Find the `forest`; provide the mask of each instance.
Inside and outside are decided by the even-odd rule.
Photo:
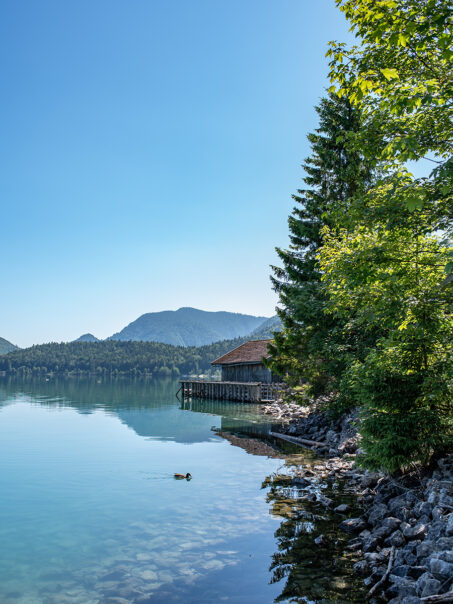
[[[210,363],[223,354],[244,342],[248,338],[236,338],[238,339],[220,341],[209,345],[198,347],[184,347],[155,342],[116,341],[55,343],[36,345],[26,349],[19,349],[6,355],[0,356],[0,372],[5,372],[10,375],[51,374],[81,375],[86,374],[115,376],[120,375],[135,377],[142,376],[167,376],[194,375],[214,373]]]
[[[363,466],[393,472],[424,463],[453,447],[453,194],[453,128],[452,17],[451,4],[442,0],[337,0],[357,39],[353,47],[333,40],[328,49],[331,86],[317,107],[319,127],[308,136],[312,154],[303,162],[304,186],[294,195],[295,207],[289,218],[290,244],[288,249],[277,248],[280,264],[273,267],[273,285],[279,296],[283,331],[275,336],[270,367],[298,388],[303,401],[329,400],[329,411],[334,414],[358,408]]]

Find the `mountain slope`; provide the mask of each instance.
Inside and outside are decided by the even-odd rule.
[[[282,330],[282,325],[279,316],[275,315],[262,323],[262,324],[251,332],[248,337],[252,340],[264,339],[268,338],[272,338],[272,332],[277,332]]]
[[[0,337],[0,355],[6,354],[14,350],[18,349],[19,348],[5,339]]]
[[[99,342],[100,340],[90,333],[87,333],[82,335],[74,341],[77,342]]]
[[[260,326],[267,318],[221,311],[217,312],[211,312],[185,307],[174,311],[166,311],[144,314],[121,331],[113,335],[108,339],[127,341],[153,341],[182,346],[200,346],[210,344],[216,341],[246,336],[253,330]]]

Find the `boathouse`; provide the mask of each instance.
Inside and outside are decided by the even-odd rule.
[[[222,372],[221,381],[188,380],[181,380],[181,386],[180,390],[183,401],[199,398],[248,402],[267,402],[275,400],[283,387],[278,378],[264,365],[264,359],[269,358],[268,345],[271,340],[254,340],[245,343],[212,362],[212,366],[219,366]]]
[[[264,360],[270,357],[268,350],[268,345],[272,340],[267,339],[263,340],[255,340],[249,341],[241,345],[210,363],[221,368],[221,380],[228,382],[258,382],[266,384],[277,383],[282,379],[274,375],[264,364]]]

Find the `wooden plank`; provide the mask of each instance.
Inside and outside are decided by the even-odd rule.
[[[271,436],[285,440],[294,444],[298,444],[302,446],[309,446],[324,447],[329,446],[324,442],[314,441],[291,436],[279,433],[269,432]]]

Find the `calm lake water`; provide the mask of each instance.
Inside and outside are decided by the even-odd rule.
[[[257,406],[199,401],[183,406],[175,396],[178,384],[172,380],[155,382],[67,380],[19,381],[0,377],[0,603],[5,604],[39,603],[50,604],[111,604],[177,602],[198,604],[207,602],[264,603],[277,601],[310,602],[363,602],[349,579],[351,563],[342,559],[342,540],[333,530],[333,520],[270,487],[262,488],[263,480],[289,471],[291,464],[301,462],[303,458],[278,459],[250,454],[217,434],[217,430],[242,436],[265,436],[271,427]],[[330,538],[331,548],[321,554],[312,541],[321,529]],[[192,473],[192,481],[173,479],[173,472]]]

